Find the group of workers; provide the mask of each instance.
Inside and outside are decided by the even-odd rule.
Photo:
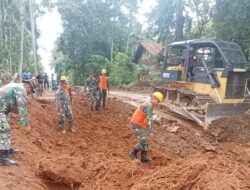
[[[70,86],[68,83],[67,78],[66,76],[61,76],[58,87],[58,89],[56,92],[56,103],[59,115],[59,125],[62,132],[62,133],[66,133],[67,129],[71,132],[74,132],[73,125],[73,117],[74,119],[73,113],[71,108],[72,102],[72,94]],[[85,82],[84,92],[88,89],[90,100],[90,110],[94,112],[94,102],[95,104],[95,110],[100,110],[101,108],[101,100],[102,102],[102,107],[104,110],[106,103],[107,90],[108,92],[109,90],[109,86],[108,77],[106,76],[107,72],[105,69],[102,69],[102,75],[99,77],[99,81],[96,80],[92,72],[89,73],[89,76]],[[65,121],[67,120],[69,124],[68,128],[65,127]]]
[[[101,109],[101,101],[102,103],[102,108],[105,109],[106,104],[106,100],[107,94],[109,90],[109,81],[107,75],[106,76],[107,72],[106,69],[102,69],[101,73],[103,74],[100,76],[98,82],[94,77],[94,76],[92,72],[89,73],[89,76],[85,83],[84,91],[86,92],[86,89],[88,89],[90,100],[90,108],[92,112],[94,109],[94,102],[95,104],[95,109],[97,110]]]
[[[27,100],[27,96],[34,93],[34,85],[32,80],[23,80],[23,83],[11,83],[0,88],[0,165],[15,165],[18,163],[10,157],[19,152],[18,149],[11,147],[11,139],[10,141],[11,128],[9,124],[9,114],[18,110],[20,118],[20,124],[26,127],[27,132],[31,131],[28,117]],[[161,92],[154,92],[149,100],[138,107],[134,113],[130,122],[130,129],[134,132],[138,139],[138,142],[130,153],[129,155],[132,160],[136,159],[140,151],[141,153],[141,162],[147,162],[151,160],[147,156],[149,140],[149,134],[154,131],[153,124],[153,108],[163,101],[164,97]],[[67,132],[65,131],[74,132],[73,123],[74,118],[71,107],[72,103],[72,95],[70,87],[65,76],[61,76],[55,98],[58,111],[58,118],[59,126],[63,134]],[[109,84],[105,69],[104,68],[98,82],[94,77],[93,73],[89,73],[89,77],[85,82],[85,92],[88,87],[90,99],[90,110],[93,111],[94,103],[96,101],[96,110],[101,109],[101,99],[102,101],[102,107],[105,108],[107,92],[109,89]],[[67,119],[69,126],[65,128],[65,122]]]

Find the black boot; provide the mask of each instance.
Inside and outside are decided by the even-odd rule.
[[[150,161],[150,160],[147,156],[147,151],[141,151],[141,162],[146,163]]]
[[[15,154],[19,154],[19,150],[11,147],[8,151],[8,154],[11,155]]]
[[[132,160],[135,160],[137,157],[137,153],[140,151],[136,149],[132,150],[134,151],[131,151],[129,155]]]
[[[9,158],[8,151],[10,150],[1,150],[0,153],[0,165],[6,166],[17,165],[17,162]]]
[[[98,101],[96,104],[96,111],[100,110],[100,103]]]

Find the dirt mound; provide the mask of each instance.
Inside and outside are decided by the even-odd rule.
[[[158,86],[164,86],[164,83],[159,81],[137,81],[137,82],[129,84],[130,85],[120,86],[119,88],[120,90],[124,90],[134,92],[135,92],[152,93],[155,87]]]
[[[209,126],[209,128],[208,132],[214,136],[220,142],[228,142],[245,143],[249,143],[250,141],[250,113],[246,113],[241,115],[240,115],[230,118],[226,118],[215,121]]]
[[[245,190],[250,189],[250,173],[249,168],[243,165],[231,161],[224,157],[212,155],[193,155],[184,159],[179,159],[167,166],[157,168],[148,175],[143,176],[137,183],[133,185],[131,189],[135,190],[152,189],[170,189],[183,190],[192,189],[196,190],[200,189],[213,190],[225,189],[230,190],[238,189]]]
[[[54,183],[59,183],[67,186],[72,188],[81,186],[81,174],[83,173],[82,169],[83,170],[81,166],[83,165],[82,160],[78,157],[74,157],[67,155],[60,155],[59,157],[57,156],[42,159],[39,165],[38,169],[37,174],[43,178],[43,179],[48,180]]]
[[[131,165],[128,167],[126,160],[118,157],[112,156],[108,157],[103,153],[98,153],[90,156],[86,155],[83,157],[82,155],[77,157],[66,155],[58,155],[51,158],[47,158],[42,160],[39,165],[38,171],[38,175],[44,179],[49,180],[53,183],[63,184],[69,187],[74,188],[81,186],[80,189],[100,189],[101,187],[105,187],[108,189],[125,189],[126,185],[122,179],[121,181],[121,176],[123,176],[129,180],[137,171],[138,168],[135,162],[131,162]]]

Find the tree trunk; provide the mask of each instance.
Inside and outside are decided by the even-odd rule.
[[[34,16],[33,12],[34,14],[33,7],[34,3],[33,0],[29,0],[29,4],[30,16],[31,29],[32,33],[32,39],[33,53],[34,61],[35,71],[35,75],[39,74],[37,72],[37,65],[36,50],[36,45],[35,41],[36,37],[35,36],[35,27],[34,20]]]
[[[184,28],[185,18],[183,15],[184,7],[183,1],[182,0],[178,0],[176,4],[177,13],[176,14],[176,23],[175,36],[175,40],[178,41],[183,40],[184,37],[183,32]]]
[[[24,39],[24,23],[25,25],[24,20],[24,9],[23,0],[20,0],[20,10],[21,26],[21,34],[20,49],[19,65],[18,69],[19,79],[20,83],[22,79],[22,73],[23,59],[23,55]]]

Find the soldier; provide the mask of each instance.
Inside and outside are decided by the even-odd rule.
[[[20,84],[16,83],[11,83],[0,88],[0,165],[15,165],[18,163],[17,162],[9,158],[9,156],[15,153],[19,153],[17,149],[11,148],[11,138],[10,140],[11,129],[8,120],[8,114],[11,112],[15,112],[17,107],[19,113],[20,119],[20,123],[22,126],[26,126],[26,130],[29,132],[30,131],[30,127],[28,118],[27,101],[27,95],[34,93],[34,91],[32,82],[27,80],[22,82],[24,83]]]
[[[40,71],[39,73],[36,77],[38,84],[38,96],[42,96],[43,92],[43,86],[44,82],[42,73]]]
[[[66,133],[65,126],[64,126],[66,118],[68,120],[69,124],[69,130],[70,132],[74,132],[73,125],[73,115],[70,104],[69,97],[68,97],[66,92],[65,89],[67,85],[67,78],[64,76],[62,76],[59,83],[59,87],[56,93],[56,102],[59,114],[59,124],[62,131],[62,133]]]
[[[150,161],[148,157],[147,157],[149,138],[149,134],[153,132],[153,107],[157,106],[159,103],[163,101],[163,94],[159,92],[155,92],[151,97],[150,101],[146,102],[145,102],[140,106],[137,109],[134,113],[130,122],[130,129],[135,133],[138,138],[138,143],[136,144],[134,149],[130,154],[131,159],[134,160],[137,158],[137,154],[141,151],[141,162],[146,162]]]
[[[99,95],[100,97],[100,91],[99,86],[97,80],[93,77],[93,73],[91,72],[89,73],[89,77],[85,82],[85,86],[84,90],[86,93],[86,88],[88,88],[89,92],[91,108],[91,111],[93,111],[94,102],[96,102],[96,110],[99,110],[100,108],[100,104],[99,99],[100,101]]]

